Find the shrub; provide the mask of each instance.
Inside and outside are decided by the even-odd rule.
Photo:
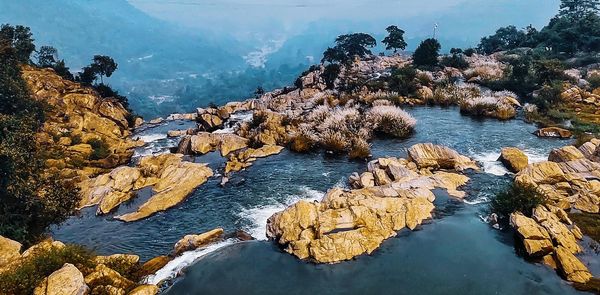
[[[299,129],[298,134],[292,139],[290,148],[296,152],[302,153],[309,152],[316,144],[316,136],[313,132],[309,130],[309,126],[301,126]]]
[[[411,133],[414,128],[416,121],[411,115],[399,108],[394,106],[376,106],[367,112],[367,121],[374,126],[374,131],[399,138],[405,137]]]
[[[590,83],[590,87],[593,89],[600,88],[600,73],[596,72],[588,77],[587,81]]]
[[[95,256],[93,252],[81,246],[73,245],[66,245],[64,248],[52,247],[34,253],[31,258],[25,260],[12,268],[0,273],[0,293],[5,294],[32,294],[35,287],[40,284],[43,279],[62,267],[66,262],[75,265],[79,270],[92,269],[94,266],[93,259]]]
[[[92,139],[87,142],[87,143],[92,147],[93,151],[89,158],[93,160],[98,160],[107,158],[110,154],[110,152],[108,144],[104,141],[100,139]]]
[[[444,56],[441,61],[441,65],[447,67],[451,67],[459,69],[466,69],[469,67],[469,63],[466,60],[462,54],[450,54],[452,55]]]
[[[354,139],[348,155],[350,159],[366,159],[370,157],[371,155],[370,144],[365,140],[359,137],[358,137]]]
[[[541,195],[532,187],[523,186],[515,184],[511,184],[505,191],[498,193],[491,203],[491,207],[492,211],[502,216],[507,217],[512,213],[518,211],[527,216],[531,216],[534,208],[545,203],[545,198]]]
[[[389,87],[391,91],[396,92],[400,95],[405,96],[413,96],[419,88],[419,86],[416,80],[417,74],[417,70],[409,66],[406,66],[401,68],[393,68],[391,72],[391,76],[389,78]]]
[[[320,138],[320,142],[321,147],[328,151],[338,153],[345,152],[348,148],[348,141],[344,135],[340,131],[327,130],[321,134]]]

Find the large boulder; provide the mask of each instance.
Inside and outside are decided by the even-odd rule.
[[[409,159],[417,164],[418,168],[449,169],[453,169],[459,171],[470,169],[478,170],[479,168],[475,162],[467,157],[460,154],[454,150],[445,146],[435,145],[431,143],[426,143],[422,144],[417,144],[409,148],[408,151]]]
[[[124,277],[119,273],[103,264],[100,264],[95,267],[94,271],[85,277],[85,283],[92,286],[96,286],[109,285],[118,288],[125,289],[129,289],[135,285],[135,283],[128,279]]]
[[[222,238],[224,231],[222,228],[217,228],[210,231],[197,235],[187,235],[176,243],[174,247],[174,255],[177,256],[186,251],[194,250],[205,246],[218,240]]]
[[[506,147],[501,150],[501,154],[499,160],[506,166],[508,170],[515,173],[519,172],[528,166],[529,162],[528,161],[528,157],[520,149],[512,147]]]
[[[172,260],[172,258],[168,256],[158,256],[151,259],[146,262],[139,267],[138,274],[141,276],[145,276],[149,275],[154,274]]]
[[[563,139],[571,138],[572,137],[572,133],[568,130],[562,128],[556,127],[548,127],[546,128],[541,128],[534,132],[535,135],[539,137],[564,138]]]
[[[567,162],[575,160],[584,159],[586,158],[582,152],[580,150],[573,146],[566,146],[561,148],[553,149],[550,153],[548,159],[549,161],[556,162]]]
[[[592,275],[584,264],[572,254],[572,252],[562,246],[558,246],[555,250],[555,259],[561,272],[566,278],[569,281],[577,283],[587,283],[592,277]]]
[[[552,252],[553,248],[553,244],[550,236],[545,228],[540,225],[533,219],[527,217],[518,211],[510,215],[510,224],[515,229],[522,240],[525,249],[529,256],[536,257],[542,257]]]
[[[206,182],[208,178],[213,176],[213,171],[205,164],[182,161],[180,157],[179,160],[165,167],[158,176],[152,189],[156,194],[151,197],[148,201],[140,206],[136,211],[115,217],[120,220],[129,222],[146,218],[158,212],[166,210],[180,203],[199,186]]]
[[[84,295],[89,293],[89,288],[85,281],[82,273],[73,265],[67,263],[61,268],[53,273],[42,281],[34,290],[34,295]]]
[[[21,254],[21,250],[22,244],[16,241],[0,236],[0,268],[5,266],[19,258]]]

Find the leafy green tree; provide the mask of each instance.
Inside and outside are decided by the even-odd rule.
[[[8,46],[13,48],[15,57],[18,62],[25,63],[29,63],[31,54],[35,51],[35,47],[34,40],[31,33],[30,28],[19,25],[14,27],[5,23],[4,25],[0,26],[0,46]]]
[[[95,73],[99,75],[101,79],[101,83],[103,83],[103,76],[110,77],[113,73],[117,69],[118,65],[111,57],[107,56],[99,55],[95,55],[91,67],[95,72]]]
[[[421,42],[419,46],[415,51],[413,55],[413,64],[418,67],[419,66],[436,66],[438,63],[439,52],[441,48],[440,43],[436,39],[430,38]]]
[[[262,86],[258,86],[255,91],[254,94],[256,98],[260,98],[261,96],[265,94],[265,91],[263,87]]]
[[[11,41],[3,37],[0,46],[0,235],[24,242],[31,241],[43,233],[49,225],[63,221],[74,212],[79,196],[77,189],[73,186],[60,180],[55,176],[49,176],[44,173],[45,153],[36,143],[36,134],[40,129],[44,121],[44,115],[46,107],[43,103],[31,98],[26,83],[23,79],[20,66],[25,60],[22,43]],[[29,29],[19,29],[22,33]],[[5,33],[8,29],[4,26]]]
[[[90,86],[96,81],[97,77],[97,73],[95,69],[91,66],[87,66],[82,69],[82,71],[76,76],[76,81],[82,84]]]
[[[335,41],[336,45],[332,48],[328,48],[324,53],[322,62],[328,62],[332,63],[337,62],[346,63],[351,61],[355,57],[364,57],[373,53],[368,49],[376,46],[376,40],[368,34],[364,33],[355,33],[338,36]]]
[[[588,14],[598,13],[600,10],[600,0],[561,0],[560,11],[560,15],[570,17],[579,20],[586,16]]]
[[[47,67],[51,67],[56,63],[57,55],[57,51],[54,47],[50,46],[41,46],[39,50],[37,52],[37,65],[44,68]]]
[[[74,81],[74,77],[72,73],[70,72],[69,67],[67,67],[64,60],[60,60],[55,63],[54,63],[52,67],[57,74],[65,79],[72,81]]]
[[[514,49],[523,46],[523,43],[527,40],[527,36],[525,32],[516,28],[516,27],[511,25],[511,26],[501,28],[497,30],[495,34],[487,37],[482,38],[478,47],[479,51],[485,54],[491,54],[495,52]]]
[[[418,84],[416,80],[417,72],[415,68],[408,66],[400,68],[393,68],[388,82],[390,90],[398,93],[402,96],[413,96],[418,89]]]
[[[326,66],[325,66],[324,70],[321,76],[324,80],[327,88],[332,90],[335,86],[335,81],[338,77],[341,71],[341,69],[340,65],[336,64],[330,64]]]
[[[406,48],[407,44],[404,39],[404,33],[406,32],[396,26],[392,25],[385,29],[388,33],[388,36],[384,38],[385,39],[381,42],[386,45],[386,50],[394,50],[394,53],[396,53],[398,49],[403,50]]]

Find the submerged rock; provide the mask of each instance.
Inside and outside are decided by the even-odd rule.
[[[84,295],[89,293],[89,288],[85,281],[82,273],[73,265],[67,263],[60,269],[54,272],[40,283],[34,290],[34,295]]]
[[[527,167],[529,163],[527,155],[517,148],[511,147],[506,147],[501,150],[501,154],[499,160],[506,166],[509,171],[517,173]]]
[[[174,255],[177,256],[184,252],[197,249],[198,248],[203,247],[218,240],[222,238],[224,231],[222,228],[217,228],[210,231],[197,235],[187,235],[176,243],[174,247]]]
[[[568,130],[562,128],[554,127],[548,127],[546,128],[541,128],[534,132],[535,135],[539,137],[547,137],[562,138],[564,139],[572,137],[572,133]]]

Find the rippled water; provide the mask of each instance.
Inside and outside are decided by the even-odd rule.
[[[267,240],[232,244],[226,242],[214,251],[198,251],[179,261],[179,265],[188,264],[202,256],[175,285],[168,290],[168,294],[306,294],[364,294],[383,293],[406,294],[568,294],[576,292],[547,267],[529,263],[515,255],[511,234],[494,230],[480,220],[490,198],[511,180],[497,160],[501,147],[514,146],[524,149],[533,161],[543,160],[551,149],[565,145],[565,141],[538,138],[531,134],[536,128],[519,120],[500,122],[496,120],[479,120],[461,116],[456,108],[421,107],[407,110],[418,120],[416,131],[408,140],[376,140],[373,144],[374,157],[406,155],[406,148],[418,142],[431,142],[448,146],[482,162],[484,172],[471,175],[472,179],[466,190],[469,194],[465,203],[442,197],[436,201],[436,219],[415,232],[407,232],[386,242],[372,255],[335,265],[315,265],[300,261],[282,252]],[[175,242],[186,234],[199,233],[220,226],[229,231],[244,229],[259,239],[264,239],[266,218],[300,199],[320,199],[329,187],[346,185],[348,176],[353,172],[366,170],[365,162],[348,161],[345,157],[315,153],[304,156],[285,151],[278,155],[259,160],[247,170],[234,175],[225,188],[219,187],[219,178],[211,179],[178,207],[138,222],[126,223],[112,220],[113,215],[95,217],[93,208],[84,210],[80,217],[71,219],[53,231],[54,237],[60,241],[83,243],[105,254],[133,252],[147,259],[170,252]],[[193,159],[198,162],[208,162],[213,169],[225,166],[223,160],[215,153]],[[156,141],[144,150],[165,151],[174,141],[156,136]],[[122,206],[115,214],[133,211],[149,194],[146,189],[134,202]],[[169,129],[188,128],[172,123],[158,128],[145,130],[142,136],[164,133]],[[171,276],[181,268],[173,263],[170,270],[166,270],[152,282]]]

